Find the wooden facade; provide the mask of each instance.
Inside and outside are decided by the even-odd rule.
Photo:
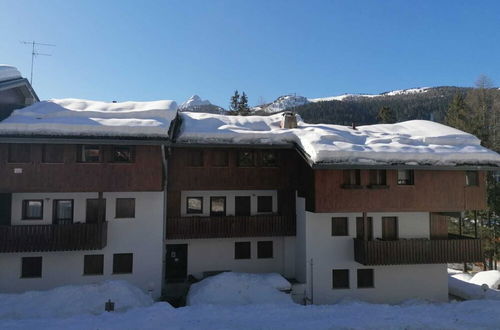
[[[151,146],[139,145],[134,147],[135,153],[133,162],[127,163],[117,163],[112,161],[110,157],[112,146],[103,144],[101,148],[103,157],[100,163],[85,163],[77,161],[77,145],[71,144],[60,145],[59,149],[62,153],[62,163],[53,163],[43,162],[44,144],[29,144],[29,162],[9,163],[9,144],[3,143],[0,146],[0,175],[2,179],[0,183],[0,193],[5,192],[92,192],[105,191],[109,192],[126,191],[163,191],[164,173],[160,146]],[[11,144],[10,149],[22,148],[22,144]],[[58,155],[51,154],[51,158],[58,158]]]

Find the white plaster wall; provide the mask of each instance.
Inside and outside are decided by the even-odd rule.
[[[277,190],[211,190],[209,191],[181,191],[181,216],[210,216],[210,197],[226,197],[226,215],[230,216],[235,214],[235,196],[251,196],[251,215],[266,214],[257,212],[257,196],[273,196],[273,213],[277,213],[278,207]],[[187,214],[187,197],[203,197],[203,214]]]
[[[164,208],[164,192],[120,192],[116,193],[103,193],[106,200],[106,219],[108,223],[108,233],[107,246],[102,250],[61,252],[27,253],[0,253],[0,292],[21,292],[29,290],[42,290],[68,284],[96,283],[104,280],[119,279],[126,280],[136,285],[146,291],[153,288],[153,297],[159,297],[161,293],[163,256]],[[22,194],[13,194],[12,208],[13,218],[13,224],[38,223],[50,223],[52,218],[52,199],[74,199],[74,221],[84,222],[86,198],[97,198],[97,193],[24,193]],[[32,221],[20,220],[21,200],[30,199],[50,199],[44,206],[44,221]],[[42,256],[42,278],[26,279],[20,278],[21,266],[21,257],[28,256]],[[86,254],[104,254],[104,275],[93,276],[83,275],[83,259]],[[113,253],[133,253],[133,274],[112,274]],[[135,198],[135,219],[115,219],[115,204],[116,198]]]
[[[362,213],[320,214],[306,212],[306,234],[307,248],[306,253],[307,291],[311,299],[311,272],[313,280],[313,303],[318,304],[326,304],[336,302],[343,298],[348,297],[381,303],[395,303],[405,300],[415,298],[437,301],[446,301],[448,297],[446,264],[383,266],[374,267],[361,265],[354,261],[354,254],[353,239],[356,235],[356,217],[360,217]],[[420,213],[368,213],[368,216],[373,218],[374,232],[374,238],[381,237],[381,216],[398,216],[400,238],[429,238],[429,213]],[[349,269],[350,277],[350,289],[332,289],[332,269]],[[374,269],[375,288],[357,289],[357,269],[369,268]],[[348,217],[349,236],[331,236],[331,217]],[[312,258],[313,266],[311,271],[310,263]]]
[[[188,275],[192,275],[198,278],[202,278],[203,272],[210,271],[227,271],[257,273],[277,272],[288,278],[293,278],[295,270],[295,237],[246,237],[242,238],[200,239],[178,240],[167,240],[166,244],[188,244]],[[234,259],[234,242],[251,242],[251,259]],[[257,259],[257,241],[273,241],[273,258],[265,259]]]
[[[296,230],[295,263],[295,267],[296,281],[303,283],[307,282],[306,273],[306,219],[305,202],[305,198],[296,197]]]

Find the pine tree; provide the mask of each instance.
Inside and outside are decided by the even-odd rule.
[[[237,90],[235,90],[234,94],[230,99],[229,113],[233,115],[237,114],[239,106],[240,100],[240,96]]]
[[[387,124],[394,123],[397,121],[395,113],[394,113],[390,107],[384,106],[379,110],[377,117],[378,122],[383,124]]]
[[[463,131],[471,133],[475,130],[471,121],[471,113],[466,103],[463,94],[457,93],[450,104],[446,113],[445,119],[445,123],[450,126]]]
[[[248,106],[248,98],[244,91],[240,98],[238,105],[238,114],[241,115],[248,115],[250,112],[250,110]]]

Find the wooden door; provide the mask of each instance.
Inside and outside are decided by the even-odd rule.
[[[398,238],[398,221],[397,217],[382,217],[382,239],[385,240],[397,240]]]
[[[166,262],[165,277],[168,282],[176,282],[185,280],[187,276],[187,263],[188,259],[187,248],[188,248],[187,244],[166,244]]]

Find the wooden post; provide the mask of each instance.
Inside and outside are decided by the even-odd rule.
[[[368,222],[367,213],[365,212],[362,213],[363,219],[363,239],[364,241],[368,241]]]

